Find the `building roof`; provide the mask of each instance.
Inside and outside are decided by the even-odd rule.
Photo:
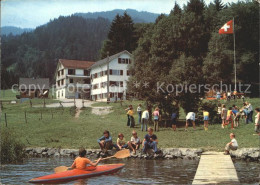
[[[109,56],[109,62],[117,58],[121,55],[125,53],[126,53],[130,55],[132,58],[132,54],[126,50],[125,50],[121,52],[111,56]],[[94,67],[100,66],[107,63],[108,62],[107,58],[105,58],[103,59],[96,62],[94,62],[96,63],[92,65],[91,68],[96,68]]]
[[[86,69],[91,67],[95,62],[89,61],[72,60],[63,59],[59,59],[59,61],[65,68],[80,69]]]
[[[49,78],[19,78],[19,89],[29,89],[34,90],[35,88],[38,89],[42,90],[51,88],[49,86]]]

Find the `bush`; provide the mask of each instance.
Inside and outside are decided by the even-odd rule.
[[[220,120],[218,119],[220,119],[218,114],[217,113],[217,105],[215,101],[207,101],[203,102],[204,101],[200,102],[198,112],[199,110],[198,115],[198,121],[202,123],[203,121],[203,110],[208,111],[209,113],[209,123],[222,123],[218,121]]]
[[[7,129],[2,129],[1,132],[1,152],[0,150],[1,156],[1,164],[11,163],[15,163],[22,162],[24,157],[25,157],[25,153],[24,148],[25,150],[25,145],[18,140],[14,133]]]

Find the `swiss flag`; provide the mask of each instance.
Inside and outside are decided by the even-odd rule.
[[[229,21],[220,28],[222,29],[219,29],[219,34],[233,34],[233,20],[231,20]]]

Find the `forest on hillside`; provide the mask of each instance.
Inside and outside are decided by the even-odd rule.
[[[182,9],[178,4],[173,5],[173,9],[169,15],[160,14],[154,23],[134,23],[132,17],[126,13],[122,15],[116,15],[112,23],[105,18],[87,19],[77,16],[60,17],[51,21],[45,25],[38,27],[32,32],[16,36],[2,36],[2,88],[9,88],[13,83],[17,83],[19,77],[49,77],[53,82],[54,72],[59,58],[95,61],[106,56],[107,51],[111,55],[126,49],[133,53],[135,62],[131,69],[133,75],[129,84],[129,90],[138,93],[140,97],[147,97],[154,101],[161,100],[160,96],[165,98],[165,93],[159,96],[150,90],[157,85],[153,81],[155,77],[160,81],[165,81],[175,84],[183,82],[190,83],[207,83],[212,84],[220,82],[234,84],[233,55],[233,35],[219,35],[218,30],[229,20],[235,19],[236,47],[238,82],[252,84],[252,95],[258,93],[259,81],[258,82],[259,68],[258,64],[259,56],[259,3],[254,0],[229,4],[225,4],[220,0],[214,0],[208,6],[201,0],[189,0]],[[150,81],[150,89],[130,87],[132,81]],[[193,100],[197,101],[201,95],[187,95],[192,100],[188,101],[191,105]],[[175,100],[182,97],[171,96],[167,98]]]
[[[17,83],[19,77],[47,77],[53,81],[58,59],[62,58],[67,59],[85,60],[94,61],[99,58],[99,51],[102,46],[102,42],[107,38],[107,34],[110,26],[110,21],[103,18],[91,19],[87,19],[77,16],[68,16],[66,17],[62,16],[51,21],[45,25],[37,27],[33,32],[29,32],[14,36],[12,34],[2,36],[2,51],[1,55],[2,63],[2,88],[10,88],[12,84]]]

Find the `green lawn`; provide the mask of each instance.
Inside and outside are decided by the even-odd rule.
[[[7,113],[7,118],[8,126],[5,128],[5,123],[4,116],[1,117],[1,132],[4,132],[6,128],[14,131],[18,138],[28,147],[34,147],[38,146],[47,147],[76,148],[82,146],[88,148],[98,148],[97,140],[102,134],[103,130],[108,129],[112,134],[113,140],[115,141],[119,132],[122,132],[128,141],[130,139],[132,129],[126,126],[126,113],[124,109],[126,108],[128,104],[133,104],[135,110],[140,101],[133,101],[131,102],[123,102],[123,106],[121,107],[120,103],[110,103],[108,106],[113,106],[113,112],[107,115],[100,116],[91,113],[91,108],[84,108],[81,113],[79,118],[74,117],[75,112],[73,108],[31,108],[28,102],[14,104],[4,104],[4,108],[2,113]],[[174,132],[169,128],[161,128],[160,132],[156,133],[159,139],[159,147],[163,148],[170,147],[184,147],[191,148],[200,147],[209,150],[222,150],[224,146],[229,140],[230,128],[221,129],[220,124],[213,124],[209,126],[209,131],[204,131],[202,126],[199,126],[195,132],[190,127],[188,132],[185,132],[183,128],[179,128],[178,131]],[[250,124],[246,125],[242,120],[239,128],[232,131],[237,135],[237,139],[240,147],[259,147],[259,141],[258,137],[254,135],[254,124]],[[260,105],[260,99],[250,99],[254,108],[258,105]],[[144,138],[145,132],[140,132],[140,127],[138,124],[136,130],[138,133],[139,137]],[[96,103],[95,106],[107,106],[106,103]],[[25,112],[26,110],[28,123],[25,123]],[[242,102],[238,101],[236,105],[241,106]],[[42,103],[42,100],[34,100],[35,102]],[[230,106],[235,102],[229,102]],[[182,118],[184,118],[184,114],[182,114]],[[136,119],[137,122],[137,115],[135,115]],[[51,102],[54,100],[48,100]]]

